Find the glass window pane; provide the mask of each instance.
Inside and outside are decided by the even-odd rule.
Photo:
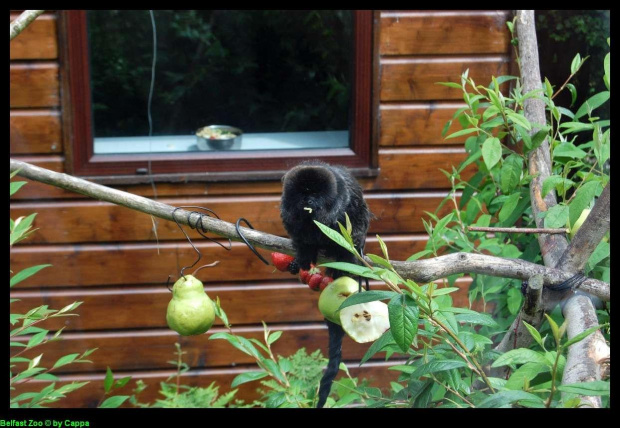
[[[276,10],[249,10],[154,11],[157,44],[154,89],[151,104],[153,136],[149,138],[149,124],[147,112],[153,60],[153,32],[149,11],[88,11],[88,22],[95,154],[177,152],[223,150],[275,150],[348,147],[353,63],[353,17],[351,11],[333,10],[280,11]],[[197,137],[196,131],[210,125],[222,125],[233,131],[229,139]]]

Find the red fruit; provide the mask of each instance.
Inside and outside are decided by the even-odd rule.
[[[300,269],[299,274],[300,279],[304,284],[308,284],[308,280],[310,275],[308,270]]]
[[[271,255],[272,263],[279,271],[283,272],[287,271],[290,264],[294,259],[294,257],[283,253],[272,252]]]
[[[323,278],[323,276],[319,274],[314,274],[309,278],[308,282],[308,286],[313,290],[318,291],[320,290],[320,285]]]
[[[320,290],[323,291],[327,286],[329,284],[332,282],[333,282],[333,278],[328,276],[324,276],[321,281],[320,286]]]

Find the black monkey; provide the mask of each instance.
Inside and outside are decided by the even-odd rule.
[[[346,168],[315,160],[303,162],[286,173],[283,178],[283,191],[281,203],[281,216],[284,226],[293,242],[296,258],[289,269],[294,275],[301,269],[309,270],[311,263],[316,263],[319,251],[328,258],[344,262],[356,263],[355,257],[323,234],[313,221],[313,219],[336,230],[340,230],[337,223],[346,224],[345,213],[349,216],[352,227],[352,239],[357,249],[362,253],[372,214],[364,200],[361,186]],[[329,359],[327,368],[320,382],[318,408],[323,407],[329,394],[333,380],[337,374],[341,358],[341,348],[344,331],[340,325],[325,320],[328,326],[329,338]],[[346,273],[335,270],[326,272],[335,279]]]

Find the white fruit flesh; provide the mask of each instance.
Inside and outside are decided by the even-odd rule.
[[[389,321],[388,308],[385,303],[378,301],[375,301],[351,306],[340,310],[340,318],[341,324],[346,333],[355,341],[359,343],[365,343],[373,341],[379,338],[384,332],[390,328]]]

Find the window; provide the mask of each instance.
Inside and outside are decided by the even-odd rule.
[[[145,182],[149,164],[156,181],[275,178],[294,163],[307,158],[317,158],[346,165],[362,174],[372,173],[372,82],[373,56],[372,11],[154,11],[156,49],[155,77],[152,96],[150,92],[153,55],[153,29],[150,11],[98,11],[64,11],[63,106],[71,172],[105,182],[105,177],[114,176],[116,182]],[[195,132],[208,125],[227,125],[237,134],[235,139],[224,141],[199,138]],[[151,118],[146,114],[149,97]]]

